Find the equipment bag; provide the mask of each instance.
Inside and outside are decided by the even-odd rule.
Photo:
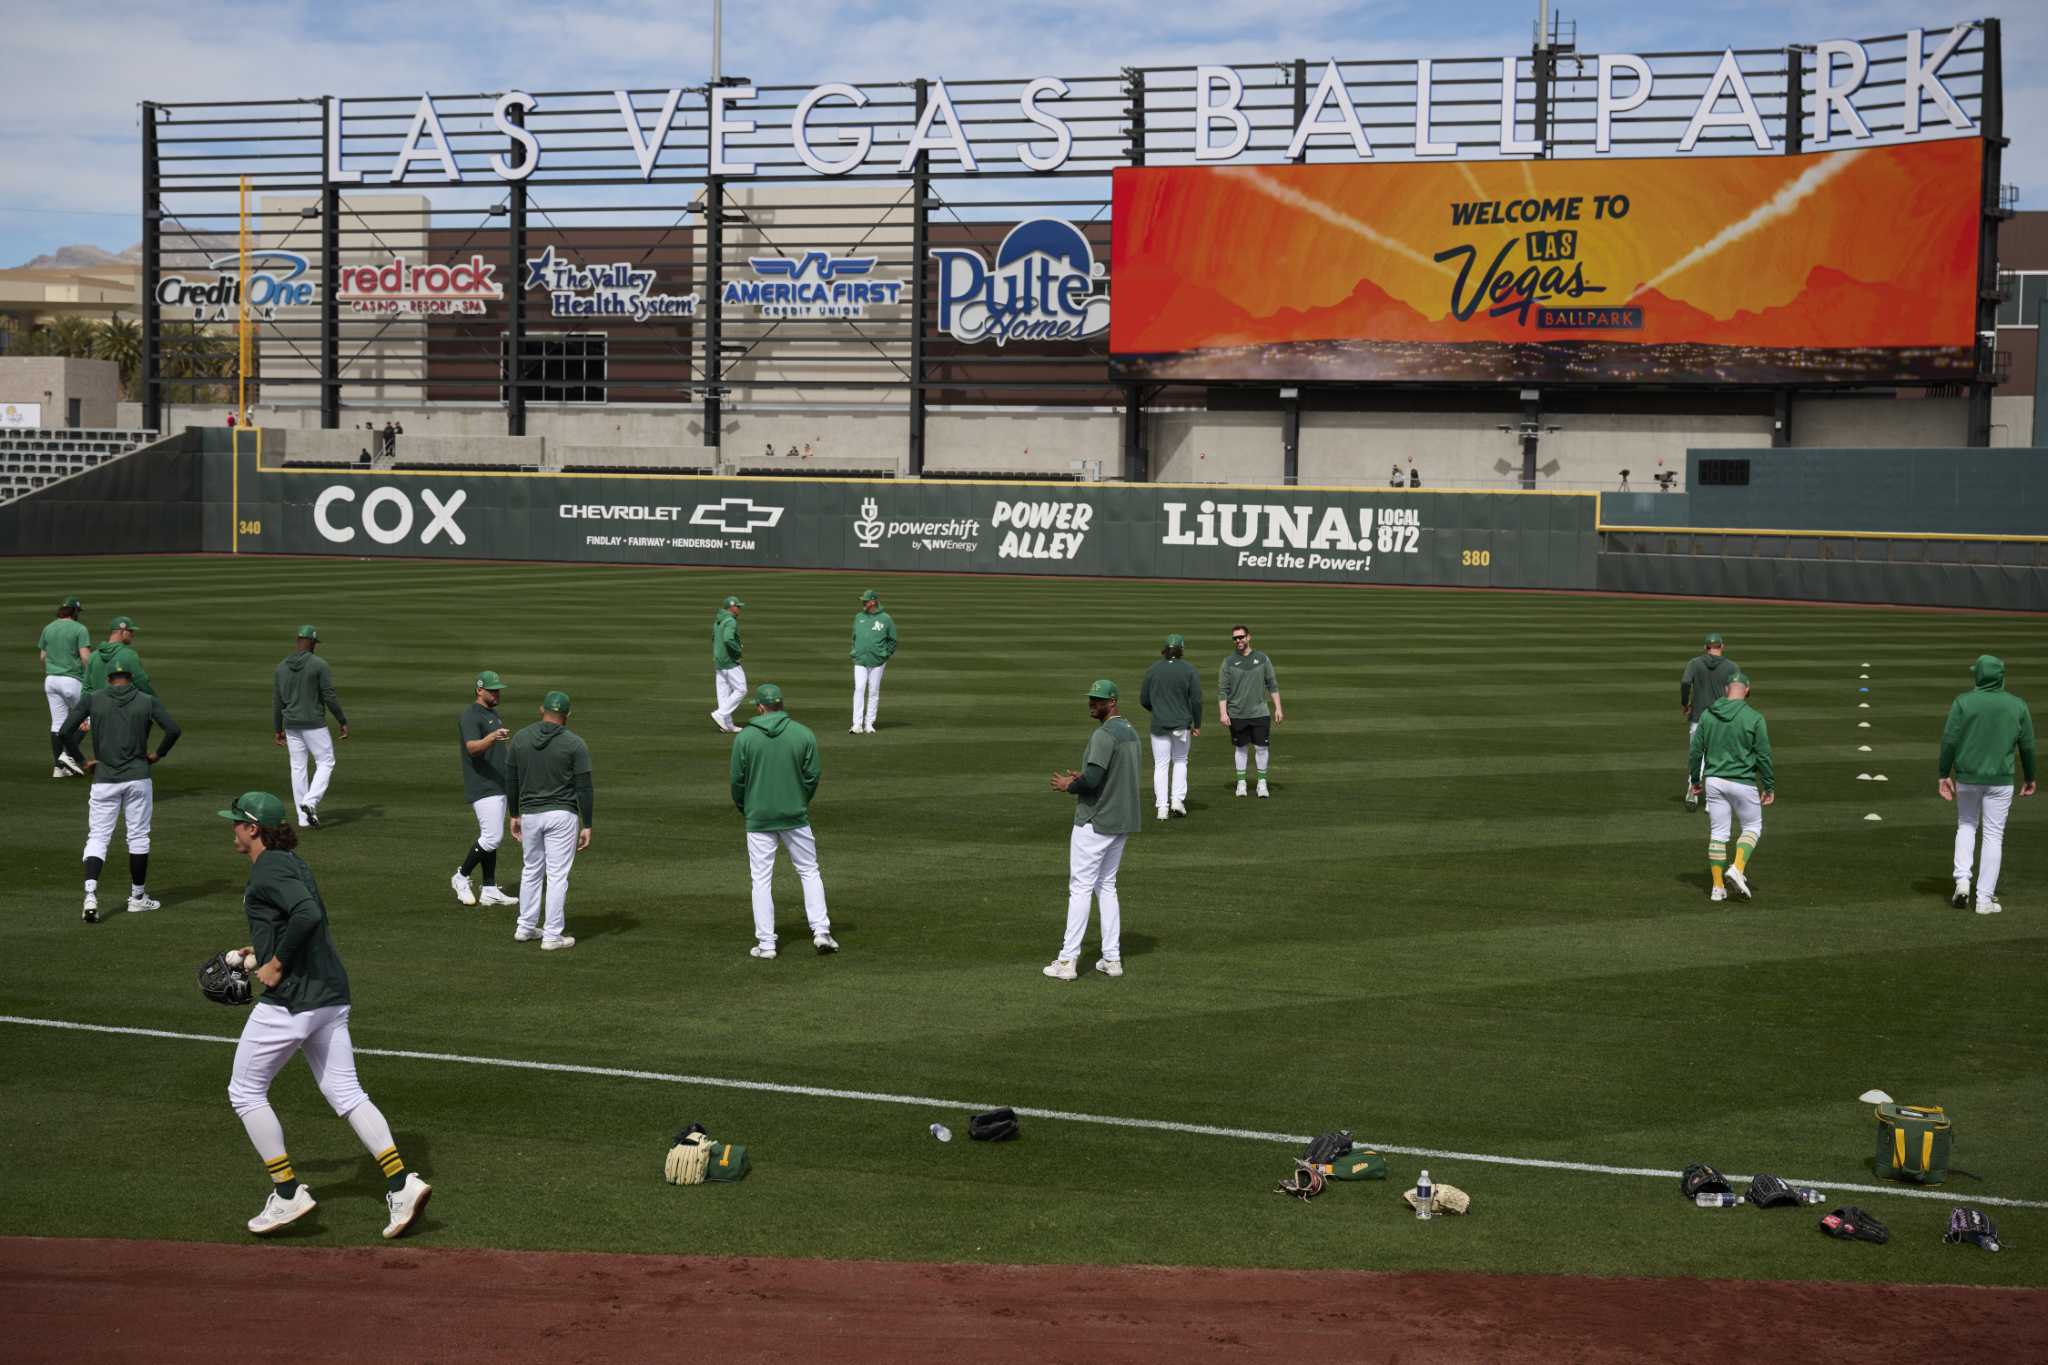
[[[1387,1178],[1388,1166],[1385,1157],[1379,1152],[1363,1148],[1356,1148],[1347,1154],[1327,1163],[1318,1163],[1317,1167],[1327,1178],[1344,1181],[1367,1180],[1382,1180]]]
[[[1875,1169],[1877,1176],[1930,1185],[1943,1183],[1948,1173],[1952,1139],[1952,1123],[1941,1106],[1920,1106],[1885,1103],[1876,1106],[1877,1132]]]
[[[750,1168],[747,1150],[744,1146],[728,1143],[713,1143],[704,1176],[706,1183],[733,1182],[741,1180]]]

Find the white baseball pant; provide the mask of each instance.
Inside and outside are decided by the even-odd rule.
[[[733,713],[744,700],[748,692],[747,678],[743,668],[736,665],[730,668],[715,670],[716,710],[721,720],[728,725],[733,724]]]
[[[1954,879],[1961,881],[1971,878],[1978,833],[1982,832],[1982,854],[1975,878],[1975,897],[1979,904],[1993,900],[2002,867],[2002,840],[2014,792],[2010,784],[1993,785],[1956,783],[1957,832],[1954,845]]]
[[[1739,823],[1739,832],[1753,837],[1760,836],[1763,822],[1763,810],[1760,793],[1755,785],[1735,779],[1708,777],[1703,785],[1710,825],[1710,841],[1724,844],[1730,836],[1732,824]]]
[[[325,726],[314,728],[285,730],[286,743],[291,769],[291,782],[298,823],[305,823],[305,809],[309,806],[318,806],[326,795],[335,765],[333,736]],[[310,778],[306,770],[309,756],[313,764]]]
[[[518,927],[529,932],[539,926],[547,940],[564,937],[566,897],[582,820],[576,811],[552,810],[522,813],[523,861],[519,898]]]
[[[872,729],[877,715],[881,685],[886,663],[872,667],[853,665],[853,691],[852,724],[856,729]]]
[[[153,810],[153,783],[148,777],[122,782],[95,782],[90,786],[88,806],[89,830],[83,858],[105,859],[117,821],[125,817],[127,851],[136,854],[148,853],[151,846],[150,835]]]
[[[471,803],[479,828],[476,845],[486,851],[496,850],[501,844],[506,823],[507,797],[500,795],[478,799]]]
[[[1120,908],[1116,880],[1128,834],[1098,834],[1091,825],[1075,825],[1070,840],[1070,888],[1065,935],[1060,954],[1061,960],[1078,960],[1089,919],[1091,897],[1100,909],[1102,958],[1112,962],[1120,961]]]
[[[50,732],[54,734],[61,731],[71,711],[78,703],[82,695],[82,681],[67,676],[46,675],[44,681],[44,692],[50,715]]]
[[[1166,735],[1152,734],[1150,738],[1153,761],[1153,782],[1156,808],[1161,811],[1167,810],[1171,802],[1184,802],[1188,788],[1188,770],[1190,739],[1188,728],[1181,728]]]
[[[1692,784],[1691,769],[1691,740],[1695,736],[1699,725],[1699,721],[1693,721],[1689,723],[1688,736],[1688,754],[1686,762],[1686,794],[1690,796]]]
[[[807,921],[814,936],[831,932],[825,890],[817,859],[814,830],[807,825],[788,830],[773,832],[747,832],[746,839],[751,879],[751,905],[757,942],[763,947],[774,948],[777,942],[772,894],[772,880],[777,847],[785,849],[800,881]]]
[[[297,1013],[265,999],[253,1005],[238,1044],[228,1090],[230,1105],[241,1119],[254,1148],[266,1165],[286,1155],[283,1128],[268,1100],[270,1084],[295,1053],[304,1053],[319,1090],[338,1116],[345,1118],[367,1151],[379,1158],[396,1146],[386,1119],[364,1091],[357,1076],[348,1024],[351,1006],[342,1004]]]

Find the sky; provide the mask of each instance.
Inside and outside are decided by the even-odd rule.
[[[0,58],[0,268],[74,242],[121,250],[139,239],[139,101],[416,94],[428,91],[603,89],[701,84],[710,70],[710,0],[579,0],[574,6],[528,0],[318,3],[231,0],[109,1],[74,8],[47,0],[4,0]],[[947,0],[778,0],[778,4],[727,6],[723,68],[767,83],[1103,74],[1128,65],[1526,53],[1536,0],[1464,0],[1456,6],[1337,0],[1178,0],[1040,0],[1011,12]],[[1636,52],[1758,47],[1940,27],[1996,12],[2004,22],[2008,147],[2003,178],[2019,187],[2023,207],[2047,206],[2048,108],[2048,5],[1964,9],[1937,1],[1858,0],[1852,5],[1811,0],[1564,0],[1582,51]]]

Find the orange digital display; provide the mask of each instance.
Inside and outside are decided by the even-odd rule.
[[[1981,140],[1957,139],[1799,155],[1673,159],[1125,168],[1114,172],[1110,350],[1120,377],[1167,380],[1766,384],[1958,382],[1974,373],[1981,199]]]

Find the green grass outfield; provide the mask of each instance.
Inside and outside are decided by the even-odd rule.
[[[1933,792],[1940,721],[1980,650],[2004,655],[2017,692],[2048,702],[2048,627],[2040,618],[1487,593],[257,559],[5,561],[0,593],[14,650],[0,709],[12,756],[0,773],[0,1014],[231,1037],[242,1020],[197,995],[193,967],[243,938],[240,864],[214,811],[243,788],[289,789],[268,725],[271,672],[301,621],[316,621],[352,724],[321,830],[305,836],[353,982],[357,1046],[759,1081],[1291,1134],[1344,1125],[1384,1145],[1666,1169],[1695,1160],[1825,1182],[1872,1182],[1868,1086],[1954,1113],[1958,1195],[2048,1200],[2048,1066],[2040,987],[2048,964],[2048,801],[2015,803],[1999,918],[1947,908],[1952,811]],[[1997,1208],[2007,1252],[1943,1246],[1947,1201],[1850,1194],[1893,1226],[1890,1246],[1831,1242],[1806,1211],[1695,1210],[1672,1180],[1394,1156],[1399,1180],[1423,1166],[1474,1195],[1473,1216],[1418,1225],[1387,1185],[1343,1185],[1308,1207],[1269,1193],[1293,1155],[1282,1143],[1037,1118],[1008,1146],[933,1142],[927,1123],[966,1124],[959,1109],[366,1056],[362,1077],[436,1192],[424,1244],[989,1261],[1425,1268],[2038,1284],[2048,1282],[2048,1210]],[[266,1184],[226,1098],[227,1045],[0,1024],[1,1233],[239,1240]],[[1076,764],[1090,726],[1082,694],[1099,674],[1135,690],[1169,630],[1211,681],[1235,620],[1275,659],[1289,718],[1276,732],[1273,801],[1233,800],[1227,738],[1210,728],[1195,745],[1192,817],[1138,835],[1123,862],[1127,977],[1045,980],[1063,922],[1069,801],[1045,790],[1049,772]],[[599,821],[570,892],[571,953],[511,943],[512,912],[458,908],[446,885],[475,828],[459,785],[453,724],[480,666],[506,674],[505,715],[516,728],[548,687],[566,687],[595,758]],[[120,843],[107,865],[117,910],[98,927],[77,918],[85,784],[49,779],[34,638],[63,594],[80,593],[97,639],[117,611],[140,619],[140,651],[186,736],[158,773],[152,916],[119,914]],[[749,679],[779,682],[824,749],[815,823],[841,954],[806,952],[793,876],[777,872],[786,955],[752,961],[741,827],[726,792],[727,740],[710,726],[709,617],[726,592],[742,594]],[[1708,906],[1704,817],[1683,814],[1677,676],[1705,629],[1725,631],[1771,724],[1780,774],[1747,905]],[[299,1170],[323,1202],[303,1241],[374,1243],[383,1212],[371,1163],[295,1062],[273,1092]],[[859,588],[874,585],[901,627],[877,737],[847,736],[848,634]],[[658,1178],[670,1133],[692,1119],[752,1148],[758,1170],[740,1187],[673,1189]]]

